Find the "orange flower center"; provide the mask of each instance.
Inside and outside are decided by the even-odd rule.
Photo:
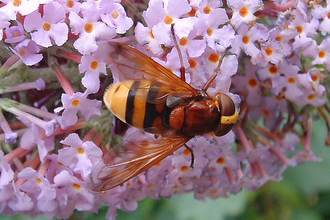
[[[96,70],[99,64],[99,62],[97,61],[93,61],[91,64],[91,69]]]
[[[89,23],[88,23],[84,25],[86,26],[84,28],[85,32],[90,33],[93,31],[93,24]]]
[[[74,1],[70,0],[68,1],[66,6],[69,8],[72,8],[74,5]]]
[[[14,0],[13,3],[14,6],[17,7],[21,5],[22,1],[20,0]]]
[[[324,51],[320,51],[319,53],[319,57],[322,59],[326,57],[326,52]]]
[[[220,56],[218,54],[214,53],[213,53],[209,55],[208,59],[209,61],[214,63],[218,63],[218,62],[220,58]]]
[[[280,42],[283,40],[281,36],[277,36],[275,39]]]
[[[188,166],[184,166],[183,167],[182,166],[180,170],[182,171],[180,172],[184,172],[190,168]]]
[[[274,51],[272,48],[268,47],[265,49],[266,54],[269,56],[273,55]]]
[[[114,10],[111,14],[111,16],[114,18],[112,19],[117,19],[119,16],[119,12],[116,10]]]
[[[244,44],[248,44],[250,41],[249,36],[243,36],[242,41]]]
[[[81,188],[81,186],[75,183],[71,185],[73,186],[73,188],[77,189],[75,190],[80,190]]]
[[[84,154],[85,152],[85,150],[81,147],[79,147],[75,150],[77,150],[78,154]]]
[[[41,182],[43,181],[39,178],[35,178],[35,181],[39,184],[43,183]]]
[[[312,100],[316,98],[316,96],[317,95],[313,94],[308,96],[308,100]]]
[[[271,75],[276,75],[278,72],[278,67],[274,65],[272,65],[269,67],[269,71]]]
[[[196,16],[197,8],[193,7],[192,7],[191,11],[187,14],[191,17],[195,17]]]
[[[219,164],[223,165],[225,162],[226,161],[225,158],[221,157],[217,159],[216,163]]]
[[[80,100],[76,99],[72,101],[71,104],[73,106],[78,106],[80,104]]]
[[[172,24],[173,20],[174,20],[171,16],[167,15],[164,20],[164,23],[169,25]]]
[[[296,79],[294,77],[290,77],[288,80],[289,83],[292,84],[296,83]]]
[[[213,34],[213,30],[209,28],[207,28],[207,34],[210,36],[214,35]]]
[[[185,37],[184,37],[180,39],[179,44],[182,46],[186,46],[188,42],[188,39]]]
[[[318,82],[319,80],[319,76],[315,74],[311,75],[311,77],[314,82]]]
[[[46,22],[46,23],[43,24],[43,28],[45,31],[49,31],[51,27],[51,24],[50,24]]]
[[[300,35],[301,34],[303,33],[303,27],[301,26],[297,26],[296,29]]]
[[[244,6],[245,7],[242,7],[239,11],[240,16],[244,18],[245,17],[249,14],[249,12],[248,8]]]
[[[250,79],[248,83],[250,87],[254,88],[255,87],[258,85],[258,81],[256,79],[252,78],[253,79]]]
[[[206,14],[210,14],[212,10],[211,9],[210,7],[206,6],[205,8],[204,6],[203,12]]]
[[[195,60],[191,58],[192,59],[189,59],[190,68],[193,69],[197,67],[197,63],[196,60]]]

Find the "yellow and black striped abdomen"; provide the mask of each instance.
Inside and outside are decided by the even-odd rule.
[[[160,92],[160,85],[154,81],[146,80],[127,80],[112,85],[106,90],[104,97],[104,101],[108,109],[112,111],[114,115],[122,121],[130,125],[142,130],[146,130],[149,132],[157,134],[162,132],[165,129],[163,124],[162,117],[165,107],[165,100],[161,102],[155,100],[162,95]]]

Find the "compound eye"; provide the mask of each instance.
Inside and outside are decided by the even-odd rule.
[[[234,124],[237,120],[238,116],[238,111],[237,113],[236,107],[232,99],[227,95],[222,93],[218,93],[215,98],[219,105],[220,109],[221,119],[220,117],[219,125],[215,133],[216,136],[222,136],[226,134],[232,129]]]

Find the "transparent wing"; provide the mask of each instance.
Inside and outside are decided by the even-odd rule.
[[[141,52],[127,45],[121,43],[115,42],[108,42],[105,46],[109,47],[107,50],[108,54],[106,54],[106,61],[109,65],[113,73],[120,81],[131,80],[148,79],[152,81],[155,81],[162,86],[162,90],[172,94],[181,94],[185,96],[193,96],[198,94],[197,90],[196,90],[180,78],[178,77],[170,71]],[[152,88],[156,90],[158,88]]]
[[[116,149],[111,151],[104,156],[103,161],[98,164],[94,169],[91,176],[91,179],[93,191],[105,191],[115,187],[127,181],[148,169],[163,159],[171,154],[187,142],[189,138],[178,137],[172,138],[162,138],[164,137],[155,140],[145,139],[138,138],[140,139],[137,141],[129,140],[123,145]]]

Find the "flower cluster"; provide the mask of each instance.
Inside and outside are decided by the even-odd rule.
[[[129,211],[137,209],[137,202],[147,197],[155,199],[193,191],[196,199],[227,197],[229,193],[236,194],[244,188],[254,191],[270,180],[281,180],[283,172],[290,166],[295,166],[308,161],[321,161],[313,153],[311,146],[311,131],[315,115],[321,115],[330,128],[330,109],[326,87],[326,76],[330,70],[330,1],[320,4],[298,0],[283,1],[239,0],[227,0],[225,4],[218,0],[151,0],[143,7],[134,1],[106,0],[43,0],[39,1],[19,0],[5,0],[0,3],[0,66],[0,213],[11,215],[21,212],[33,217],[43,214],[48,217],[69,218],[74,210],[97,212],[101,203],[109,207],[106,219],[115,219],[118,209]],[[106,42],[114,40],[124,43],[135,43],[135,47],[180,77],[182,64],[186,70],[184,78],[193,88],[202,89],[216,71],[217,76],[208,88],[207,93],[212,96],[219,92],[228,94],[240,108],[239,120],[227,135],[219,137],[209,134],[191,139],[187,144],[193,151],[195,168],[191,168],[191,152],[184,146],[146,171],[121,185],[104,192],[95,192],[90,186],[90,177],[98,175],[96,167],[102,159],[121,140],[113,131],[113,117],[102,105],[102,95],[106,86],[121,79],[114,67],[112,75],[107,67],[111,62]],[[145,132],[134,140],[138,131],[134,128],[128,128],[125,137],[138,143],[139,138],[154,139]],[[330,133],[326,142],[330,145]]]

